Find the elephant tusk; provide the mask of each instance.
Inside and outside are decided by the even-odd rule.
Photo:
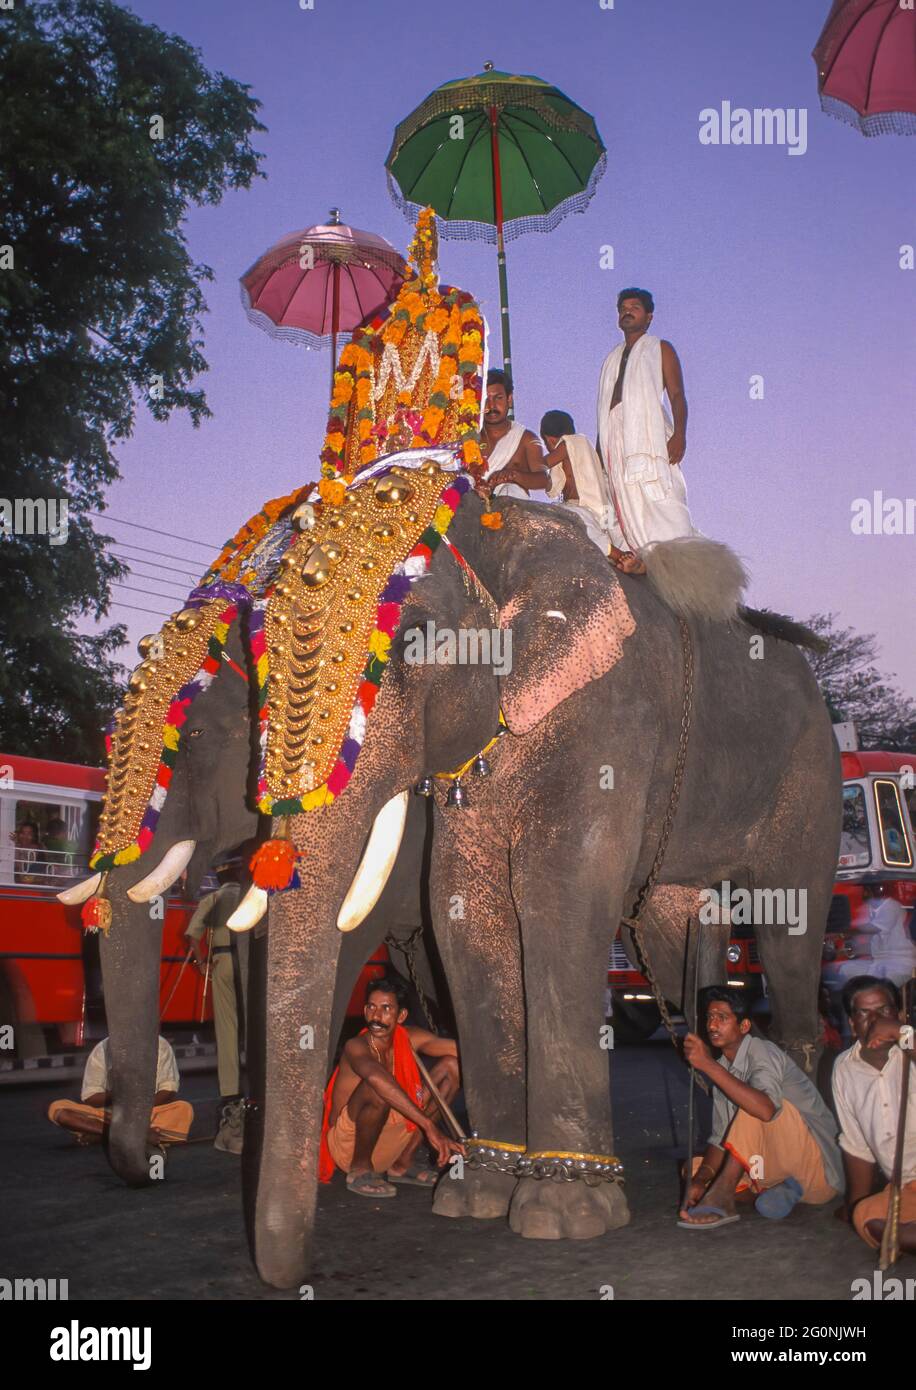
[[[403,835],[407,814],[409,793],[405,790],[390,800],[376,816],[363,856],[337,918],[338,930],[348,932],[359,926],[376,904],[387,882],[397,857]]]
[[[260,921],[267,909],[268,903],[268,895],[266,891],[252,884],[232,914],[228,919],[226,924],[232,931],[246,931],[251,929]]]
[[[97,872],[85,880],[57,894],[57,900],[66,905],[78,905],[85,902],[96,892],[101,880],[101,873]]]
[[[167,852],[157,867],[151,873],[128,889],[127,896],[133,903],[145,903],[157,896],[164,894],[178,878],[188,864],[193,855],[196,845],[196,840],[182,840],[174,844]]]

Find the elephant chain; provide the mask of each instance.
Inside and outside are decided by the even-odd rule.
[[[679,1042],[672,1018],[650,962],[644,939],[639,933],[641,919],[660,876],[668,844],[673,827],[683,783],[691,723],[693,696],[693,647],[689,626],[683,618],[678,618],[684,661],[684,691],[681,724],[672,787],[654,859],[648,876],[638,894],[632,915],[622,920],[622,924],[628,927],[644,973],[650,984],[665,1027],[674,1046],[679,1049]]]
[[[405,940],[399,940],[389,933],[385,939],[385,944],[401,951],[405,958],[410,978],[419,1000],[420,1005],[430,1030],[434,1034],[438,1034],[438,1029],[431,1012],[428,999],[422,987],[417,974],[415,964],[415,954],[418,940],[422,935],[423,927],[419,926]]]
[[[480,1168],[517,1178],[551,1179],[562,1182],[582,1180],[591,1186],[604,1182],[621,1182],[623,1178],[623,1166],[615,1156],[563,1151],[527,1152],[523,1146],[472,1137],[466,1141],[468,1150],[467,1165],[473,1169]]]

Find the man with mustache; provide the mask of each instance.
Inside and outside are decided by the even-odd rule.
[[[449,1139],[432,1120],[439,1110],[421,1079],[414,1052],[438,1058],[429,1075],[447,1103],[460,1086],[457,1043],[419,1028],[403,1026],[407,1017],[405,985],[397,976],[379,978],[369,984],[364,1012],[367,1028],[345,1045],[340,1062],[326,1088],[319,1168],[320,1181],[329,1182],[336,1167],[347,1173],[347,1188],[355,1194],[375,1198],[396,1197],[396,1183],[433,1188],[439,1176],[435,1169],[416,1161],[415,1153],[424,1137],[435,1154],[439,1168],[454,1154],[466,1155],[462,1145]]]
[[[836,1142],[837,1124],[813,1083],[777,1045],[753,1034],[744,996],[738,990],[717,986],[704,991],[707,1031],[712,1047],[721,1053],[718,1062],[698,1035],[688,1034],[683,1047],[688,1064],[707,1076],[714,1086],[713,1133],[695,1171],[678,1224],[687,1229],[710,1229],[736,1221],[735,1196],[740,1183],[756,1191],[755,1210],[769,1219],[785,1218],[799,1201],[814,1205],[827,1202],[843,1189],[843,1170]]]
[[[892,980],[865,975],[850,980],[843,992],[843,1001],[856,1042],[836,1059],[832,1081],[834,1100],[841,1130],[839,1139],[847,1179],[845,1204],[836,1214],[852,1222],[858,1235],[873,1248],[880,1246],[886,1218],[894,1164],[904,1068],[914,1064],[913,1036],[902,1031],[899,990]],[[913,1098],[916,1077],[911,1073],[904,1135],[899,1234],[900,1250],[916,1255],[916,1102]],[[880,1172],[889,1183],[878,1193],[872,1191]]]
[[[509,413],[513,403],[513,384],[510,376],[499,368],[488,371],[484,411],[484,426],[479,444],[487,467],[481,490],[492,496],[508,496],[527,500],[529,492],[548,488],[549,475],[543,464],[543,455],[537,436],[530,430],[510,420]]]
[[[654,312],[653,296],[643,288],[622,289],[617,300],[618,322],[625,340],[609,354],[603,365],[598,390],[598,447],[609,476],[613,505],[612,542],[625,556],[617,567],[632,572],[646,571],[639,552],[659,541],[696,535],[687,507],[687,493],[680,467],[686,448],[687,405],[680,362],[672,345],[648,333]],[[670,417],[662,400],[667,393]]]

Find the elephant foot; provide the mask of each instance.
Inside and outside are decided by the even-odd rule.
[[[482,1169],[470,1169],[466,1165],[461,1178],[452,1178],[448,1169],[440,1179],[435,1190],[432,1207],[434,1214],[447,1217],[472,1217],[478,1219],[493,1219],[505,1216],[508,1211],[517,1179],[509,1175]]]
[[[521,1236],[532,1239],[592,1239],[629,1223],[629,1211],[622,1187],[616,1183],[603,1183],[590,1187],[582,1181],[561,1182],[549,1179],[525,1178],[519,1182],[511,1204],[509,1222],[511,1229]]]

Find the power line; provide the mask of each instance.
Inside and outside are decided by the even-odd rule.
[[[221,546],[191,538],[181,536],[137,523],[128,521],[106,514],[89,511],[85,514],[103,521],[121,524],[143,530],[185,543],[194,544],[217,551],[222,550]]]
[[[168,585],[170,587],[174,587],[180,590],[186,594],[189,586],[180,582],[164,579],[158,574],[149,574],[134,568],[131,564],[127,569],[129,576],[141,578]]]
[[[113,585],[149,597],[157,597],[167,599],[171,601],[176,601],[178,596],[166,594],[155,591],[151,591],[117,581],[112,581]]]
[[[139,546],[133,543],[122,541],[115,539],[114,543],[124,549],[141,551],[165,559],[175,559],[187,564],[195,564],[204,562],[189,557],[173,555],[153,548]]]
[[[163,617],[170,617],[168,613],[158,610],[152,610],[140,607],[117,600],[112,600],[112,606],[119,606],[133,611],[137,611]]]

